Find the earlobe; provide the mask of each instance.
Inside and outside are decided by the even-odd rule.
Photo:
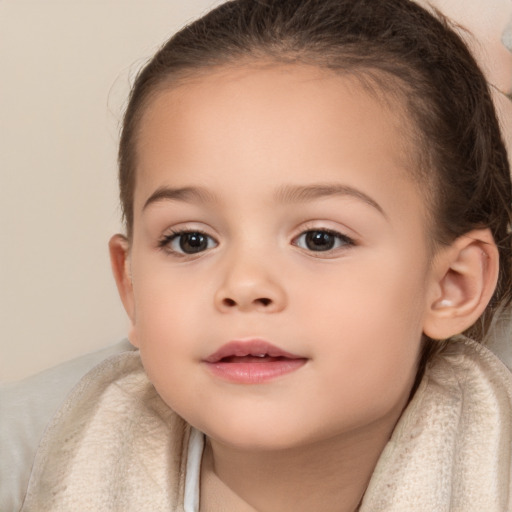
[[[494,292],[497,282],[499,267],[499,259],[498,250],[489,229],[482,229],[472,231],[458,238],[447,248],[442,250],[434,260],[431,287],[433,291],[431,295],[424,324],[424,334],[433,339],[445,339],[461,333],[474,324],[484,311]]]
[[[137,343],[135,328],[135,305],[134,300],[132,279],[130,265],[130,247],[129,242],[126,237],[120,234],[116,234],[109,240],[109,248],[112,271],[115,279],[118,291],[124,307],[130,320],[130,327],[129,340],[134,346],[138,346]]]

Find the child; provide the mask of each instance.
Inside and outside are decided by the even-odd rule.
[[[113,236],[110,245],[114,274],[131,323],[130,340],[140,351],[108,360],[84,378],[52,423],[39,449],[23,510],[278,511],[511,511],[512,378],[506,368],[480,344],[457,335],[464,332],[480,340],[496,312],[511,300],[511,186],[506,154],[486,82],[466,47],[449,28],[409,0],[236,0],[223,4],[171,38],[137,77],[126,112],[119,152],[121,197],[127,236]]]

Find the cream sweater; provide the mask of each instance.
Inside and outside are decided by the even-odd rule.
[[[22,512],[39,512],[90,511],[99,512],[184,511],[185,480],[191,427],[164,404],[147,378],[137,353],[124,353],[105,361],[93,370],[79,383],[46,432],[37,454]],[[361,506],[360,512],[512,512],[512,374],[490,351],[469,340],[453,342],[442,354],[432,360],[414,397],[404,412],[380,458]]]

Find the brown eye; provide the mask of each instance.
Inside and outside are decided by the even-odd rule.
[[[348,245],[354,245],[353,240],[343,234],[327,230],[308,230],[300,235],[295,241],[295,245],[307,250],[317,252],[323,252],[339,248]]]
[[[185,233],[179,237],[179,244],[180,248],[184,253],[191,254],[203,251],[208,248],[208,238],[201,233]]]
[[[187,231],[176,232],[164,238],[160,243],[160,247],[166,248],[171,252],[188,255],[200,253],[216,246],[217,242],[211,237],[201,232]]]

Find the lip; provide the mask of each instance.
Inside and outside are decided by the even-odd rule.
[[[301,356],[285,351],[274,345],[261,339],[250,339],[246,340],[234,340],[224,345],[218,350],[206,358],[204,362],[211,363],[216,363],[226,358],[233,357],[239,357],[252,356],[256,357],[262,354],[275,358],[281,357],[291,359],[304,359]]]
[[[204,362],[212,373],[221,379],[240,384],[257,384],[266,382],[298,370],[307,362],[307,358],[286,351],[261,339],[249,339],[247,340],[234,340],[224,345],[206,358]]]

